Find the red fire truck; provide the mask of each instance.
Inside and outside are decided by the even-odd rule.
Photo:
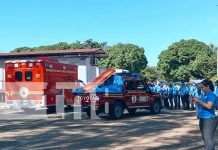
[[[91,114],[95,114],[104,113],[109,114],[113,118],[118,119],[122,117],[125,108],[131,114],[135,113],[137,109],[146,109],[150,110],[151,114],[156,114],[160,113],[162,107],[160,94],[152,92],[149,87],[145,78],[136,73],[132,73],[125,70],[108,69],[95,79],[86,86],[80,89],[73,91],[75,98],[75,102],[78,102],[74,105],[82,106],[82,109],[86,112],[89,117]]]
[[[6,102],[9,107],[18,107],[26,111],[40,109],[46,109],[55,108],[56,104],[56,95],[64,95],[63,101],[66,105],[70,105],[73,103],[72,96],[72,89],[78,79],[78,67],[75,65],[60,63],[57,59],[45,57],[40,57],[42,58],[37,58],[29,60],[14,60],[5,62],[5,81],[6,79],[5,88],[5,98]],[[70,83],[70,87],[66,87],[66,83]]]

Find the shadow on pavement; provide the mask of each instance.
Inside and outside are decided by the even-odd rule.
[[[97,120],[92,120],[88,119],[84,115],[82,120],[74,120],[72,113],[69,110],[66,116],[65,114],[65,119],[61,119],[56,117],[45,120],[16,120],[0,121],[0,145],[1,149],[6,149],[10,150],[17,149],[30,149],[32,150],[41,149],[110,149],[115,148],[120,145],[124,145],[133,142],[140,137],[142,139],[149,139],[153,142],[152,138],[153,138],[164,133],[170,133],[173,129],[182,127],[185,124],[192,119],[195,114],[194,112],[189,112],[177,111],[173,112],[167,111],[162,111],[162,113],[157,115],[150,115],[149,112],[139,112],[133,115],[125,114],[124,118],[120,120],[111,120],[107,116],[103,116],[103,119]],[[168,150],[173,149],[188,149],[197,150],[202,149],[202,140],[198,130],[198,126],[194,126],[189,135],[181,136],[181,137],[159,138],[157,142],[167,143],[159,146],[158,145],[154,147],[133,145],[133,148],[151,150],[155,149],[159,150],[164,149]],[[176,140],[179,140],[175,143],[167,144],[170,141]],[[216,142],[218,145],[218,138],[216,138]],[[156,145],[154,141],[153,145]]]

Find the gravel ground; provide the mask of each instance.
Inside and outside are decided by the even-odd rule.
[[[0,109],[1,120],[0,121],[0,149],[5,149],[9,150],[20,149],[36,150],[41,149],[62,149],[77,150],[75,149],[114,150],[172,150],[198,150],[203,149],[203,144],[198,127],[198,121],[195,116],[195,112],[191,111],[173,110],[162,110],[161,114],[155,115],[150,115],[148,112],[140,111],[133,115],[125,114],[124,118],[119,120],[112,120],[106,116],[102,116],[102,119],[92,120],[88,119],[84,113],[81,120],[75,120],[73,116],[74,112],[68,111],[64,116],[52,114],[43,118],[41,114],[37,114],[38,118],[34,116],[35,118],[28,114],[27,116],[23,111],[14,110]],[[218,146],[218,137],[216,132],[215,139]]]

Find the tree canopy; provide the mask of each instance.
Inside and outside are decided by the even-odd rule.
[[[50,45],[45,45],[37,47],[29,48],[31,47],[20,47],[13,50],[12,52],[17,52],[30,51],[47,50],[59,50],[76,49],[93,48],[100,48],[100,47],[102,48],[106,46],[108,44],[105,42],[100,43],[92,40],[93,39],[89,39],[87,40],[82,43],[79,41],[74,42],[74,43],[69,44],[66,42],[60,42],[56,44]]]
[[[21,47],[17,48],[10,52],[25,52],[32,51],[32,48],[28,47]]]
[[[202,42],[197,41],[197,40],[192,39],[190,40],[181,40],[178,42],[176,42],[169,46],[167,50],[162,51],[159,56],[159,61],[157,66],[157,70],[158,68],[160,74],[168,81],[189,81],[189,79],[197,79],[208,78],[212,76],[216,73],[216,52],[214,49]]]
[[[107,52],[108,57],[101,60],[100,63],[101,66],[108,68],[114,67],[115,68],[126,69],[132,71],[139,72],[147,66],[147,59],[145,55],[144,54],[144,48],[142,48],[136,45],[132,44],[124,44],[120,43],[113,46],[109,46],[105,48],[106,54]]]
[[[148,62],[146,57],[144,53],[144,48],[138,46],[133,44],[125,44],[119,43],[115,45],[111,46],[107,46],[106,42],[99,43],[91,39],[89,39],[83,42],[77,41],[73,43],[68,44],[67,42],[60,42],[56,44],[50,45],[45,45],[37,47],[20,47],[13,50],[12,52],[32,51],[45,50],[60,50],[73,49],[96,48],[104,48],[105,52],[107,53],[108,57],[100,60],[100,66],[108,68],[116,68],[125,69],[136,72],[141,72],[141,74],[149,79],[154,80],[159,79],[169,81],[182,81],[180,82],[188,81],[191,79],[197,79],[210,78],[216,74],[216,53],[218,48],[212,44],[206,45],[205,43],[198,41],[194,39],[186,40],[183,39],[170,45],[167,49],[161,52],[159,56],[159,61],[156,67],[146,67]]]
[[[141,71],[141,75],[147,78],[148,80],[153,81],[157,80],[159,76],[158,72],[156,67],[150,66],[148,66],[142,70]]]

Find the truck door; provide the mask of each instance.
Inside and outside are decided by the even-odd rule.
[[[142,80],[131,80],[133,81],[128,81],[126,89],[127,91],[127,96],[126,94],[128,101],[127,105],[130,106],[144,107],[144,106],[148,105],[149,97],[149,95],[147,87]]]

